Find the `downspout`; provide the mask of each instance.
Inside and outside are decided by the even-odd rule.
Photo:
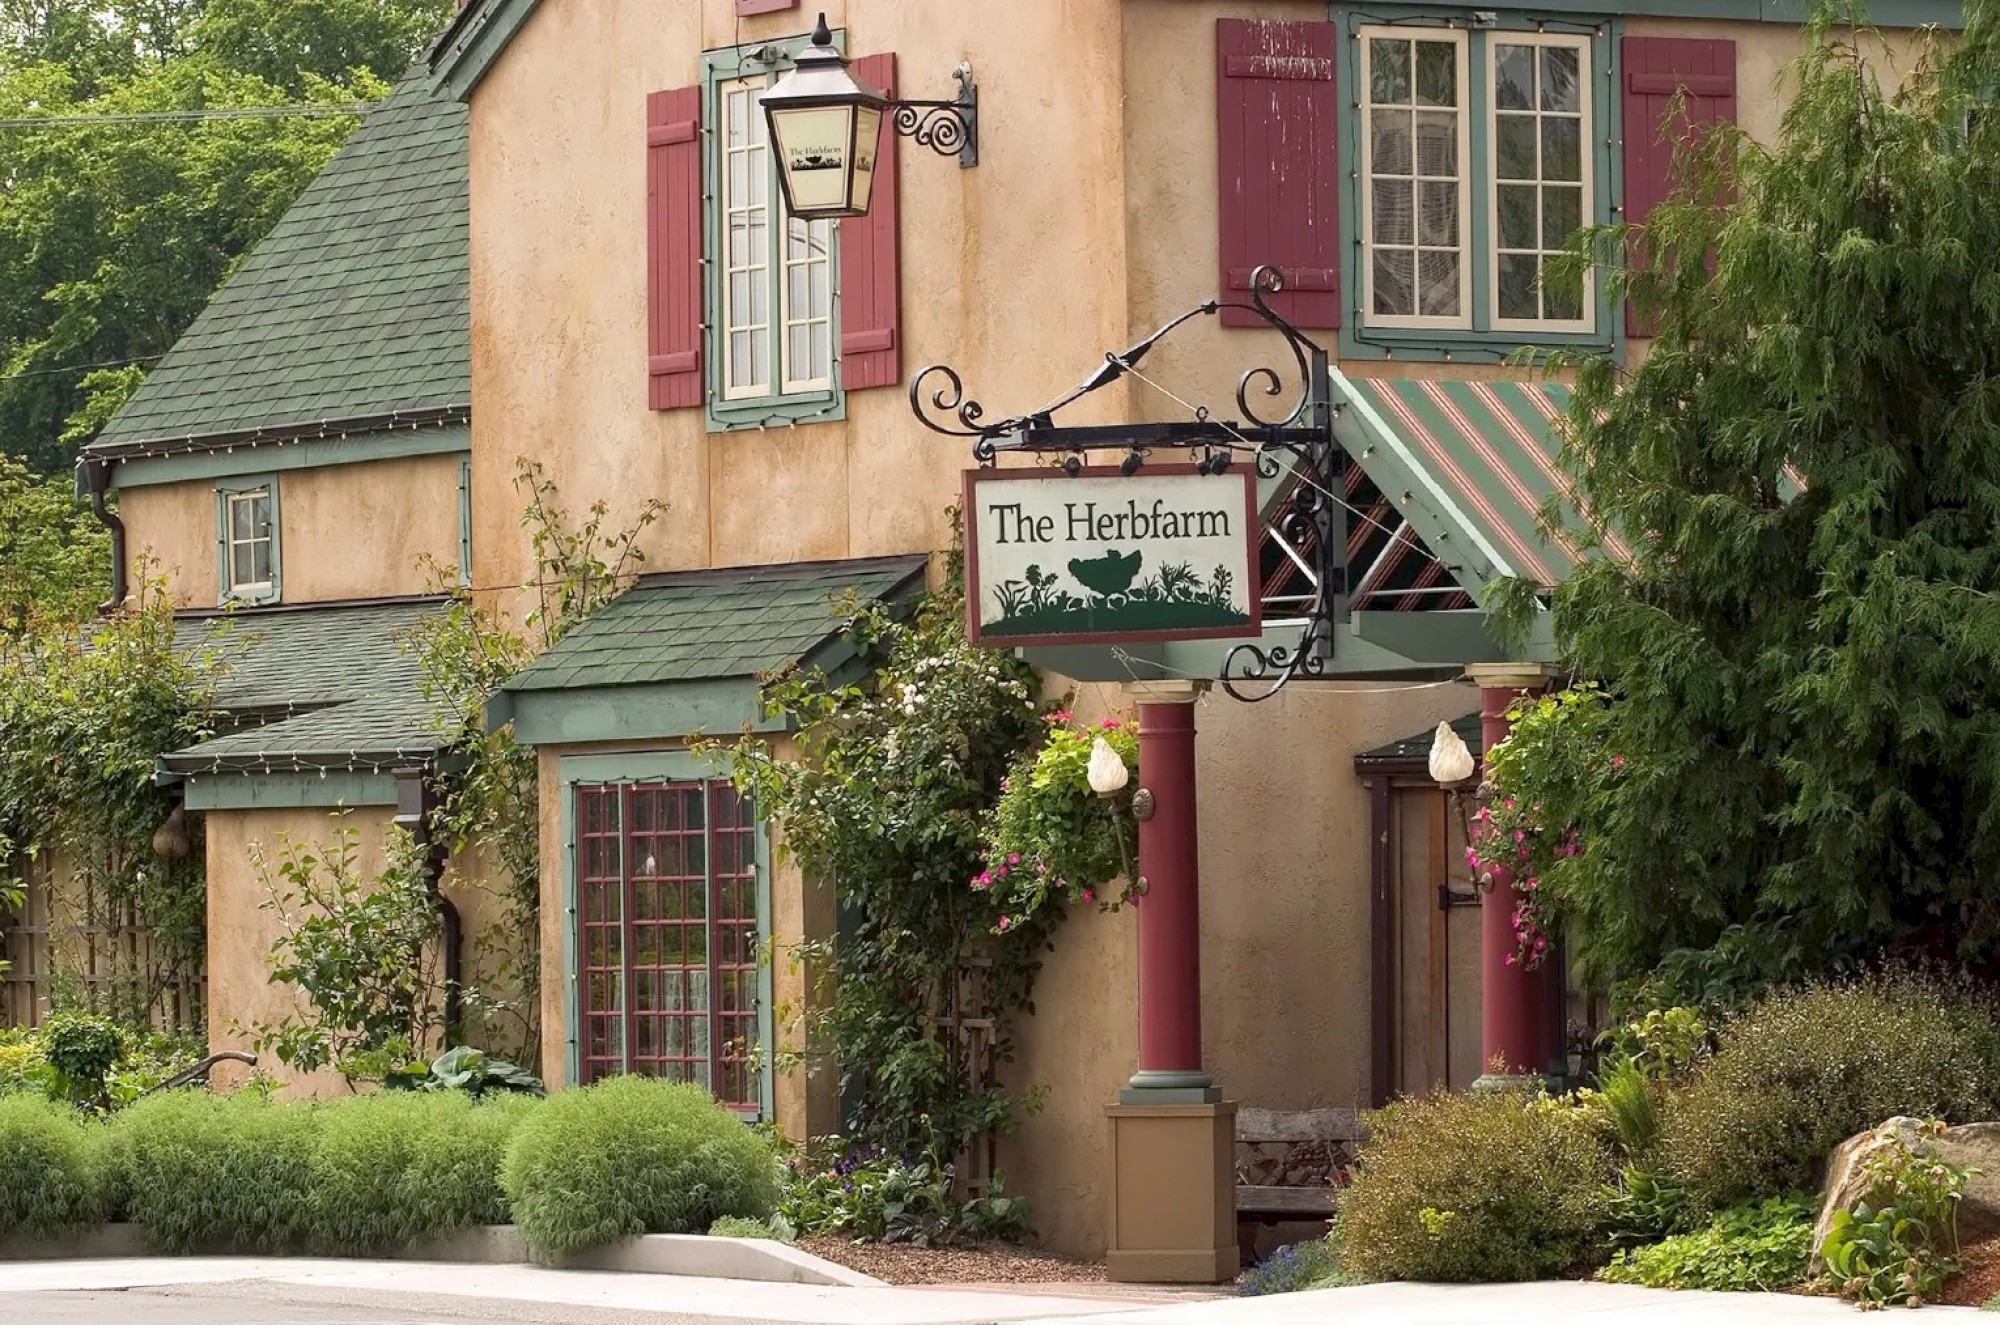
[[[441,958],[444,982],[444,1020],[447,1042],[455,1042],[462,1027],[462,918],[454,903],[441,890],[441,879],[449,857],[449,844],[432,836],[431,827],[438,804],[428,768],[397,770],[397,811],[394,824],[408,832],[421,850],[421,868],[427,889],[439,908],[441,920]]]
[[[128,572],[126,552],[126,532],[121,518],[106,506],[106,494],[109,487],[110,467],[107,461],[80,457],[77,463],[77,483],[79,494],[88,496],[92,512],[110,533],[111,569],[111,589],[109,599],[100,606],[99,612],[107,615],[120,609],[128,597]]]

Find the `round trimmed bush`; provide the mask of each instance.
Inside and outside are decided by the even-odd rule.
[[[42,1238],[69,1235],[102,1221],[103,1209],[95,1153],[95,1124],[87,1122],[72,1109],[36,1096],[20,1094],[0,1097],[0,1239],[15,1237]]]
[[[109,1128],[110,1154],[124,1210],[154,1248],[169,1252],[224,1250],[274,1252],[295,1250],[305,1245],[314,1221],[313,1179],[318,1107],[301,1103],[278,1103],[247,1092],[227,1096],[198,1091],[169,1091],[142,1100],[116,1115]]]
[[[1719,1049],[1686,1087],[1669,1093],[1661,1112],[1657,1162],[1662,1172],[1685,1189],[1698,1210],[1707,1212],[1814,1188],[1817,1168],[1839,1143],[1898,1114],[1962,1123],[2000,1118],[2000,1022],[1988,997],[1964,983],[1896,971],[1847,984],[1816,986],[1767,998],[1721,1031]]]
[[[779,1197],[777,1158],[769,1144],[697,1086],[622,1076],[553,1097],[527,1113],[515,1131],[502,1168],[502,1183],[517,1225],[530,1245],[547,1254],[575,1251],[646,1233],[703,1233],[724,1216],[767,1218]]]
[[[1588,1258],[1600,1244],[1611,1161],[1599,1112],[1590,1107],[1519,1092],[1498,1091],[1406,1098],[1369,1117],[1369,1140],[1358,1156],[1352,1186],[1341,1197],[1342,1268],[1361,1279],[1436,1282],[1528,1281],[1555,1275]]]
[[[481,1103],[460,1092],[430,1093],[384,1092],[333,1101],[318,1106],[318,1137],[312,1160],[313,1215],[307,1241],[311,1251],[326,1254],[365,1255],[442,1237],[466,1227],[507,1222],[507,1207],[498,1176],[509,1135],[531,1101],[518,1097],[496,1097]]]

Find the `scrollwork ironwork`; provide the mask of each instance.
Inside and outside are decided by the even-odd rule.
[[[1210,300],[1185,311],[1124,350],[1105,353],[1102,363],[1077,386],[1039,409],[987,422],[981,404],[967,397],[959,373],[944,364],[927,365],[910,380],[909,399],[913,413],[925,427],[946,435],[973,439],[973,456],[981,466],[992,466],[1002,450],[1061,457],[1060,466],[1073,476],[1083,470],[1089,451],[1118,450],[1136,470],[1155,449],[1177,450],[1197,458],[1202,473],[1224,473],[1238,452],[1249,451],[1258,476],[1274,480],[1289,470],[1298,476],[1298,489],[1271,525],[1302,567],[1311,559],[1314,581],[1311,600],[1295,642],[1273,646],[1261,640],[1236,644],[1226,655],[1219,682],[1227,694],[1246,703],[1270,699],[1294,679],[1325,677],[1333,650],[1335,604],[1343,583],[1345,540],[1335,508],[1343,454],[1334,435],[1328,353],[1272,307],[1268,298],[1285,290],[1283,274],[1267,264],[1252,271],[1247,302]],[[1250,396],[1285,397],[1290,373],[1262,364],[1245,371],[1235,389],[1240,422],[1213,419],[1205,406],[1189,405],[1191,423],[1075,427],[1058,424],[1055,416],[1068,405],[1130,374],[1172,396],[1171,392],[1146,378],[1137,366],[1153,346],[1192,319],[1218,315],[1223,308],[1245,310],[1281,335],[1290,351],[1299,386],[1288,411],[1273,418],[1256,412]]]
[[[945,156],[958,154],[964,149],[971,125],[965,113],[966,108],[956,101],[903,101],[893,103],[892,125],[897,134]]]

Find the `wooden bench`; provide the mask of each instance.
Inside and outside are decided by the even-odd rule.
[[[1355,1110],[1331,1108],[1289,1112],[1239,1106],[1236,1118],[1236,1204],[1239,1221],[1271,1224],[1287,1221],[1324,1221],[1334,1217],[1340,1188],[1346,1185],[1348,1168],[1364,1135]]]

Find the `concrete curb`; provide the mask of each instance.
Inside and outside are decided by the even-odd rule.
[[[380,1259],[479,1264],[539,1264],[560,1268],[847,1287],[880,1287],[884,1282],[775,1240],[668,1234],[643,1235],[602,1247],[558,1257],[542,1257],[533,1252],[514,1225],[468,1228],[449,1237],[382,1254]],[[70,1238],[0,1241],[0,1262],[65,1259],[122,1259],[154,1256],[135,1224],[121,1223],[100,1226]]]

